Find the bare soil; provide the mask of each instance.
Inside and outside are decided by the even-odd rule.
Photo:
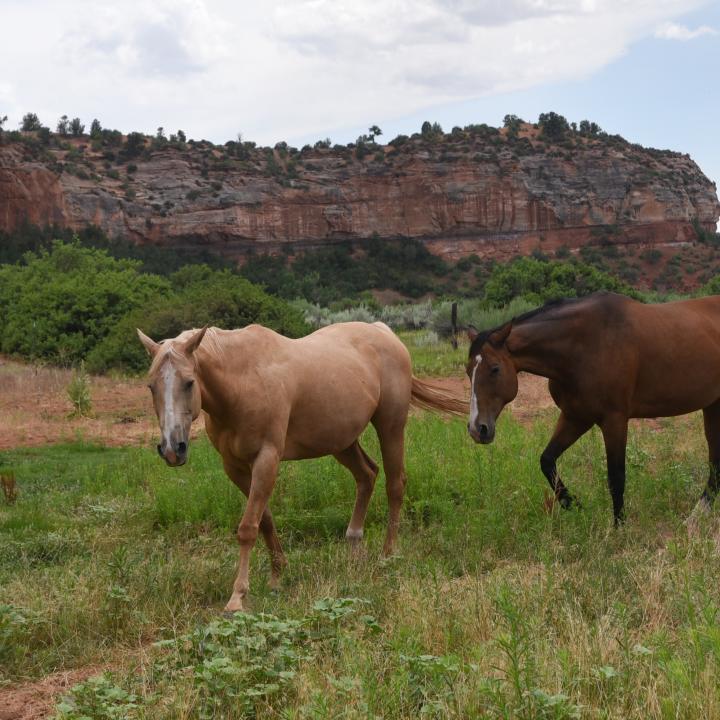
[[[73,686],[91,676],[102,672],[102,668],[89,667],[79,669],[54,673],[38,681],[29,682],[22,685],[0,690],[0,720],[39,720],[50,716],[53,711],[56,701]]]
[[[23,364],[0,357],[0,450],[82,440],[112,446],[151,444],[158,435],[157,424],[149,392],[141,379],[116,379],[105,377],[90,377],[92,409],[89,417],[72,417],[73,406],[66,391],[73,375],[70,370]],[[201,419],[194,428],[194,435],[202,430]]]

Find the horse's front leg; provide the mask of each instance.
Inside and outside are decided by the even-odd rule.
[[[606,449],[608,484],[613,504],[614,523],[617,528],[624,520],[624,493],[626,473],[626,448],[627,442],[628,420],[626,416],[621,414],[615,414],[605,417],[600,425],[603,435]]]
[[[566,509],[570,507],[574,499],[563,483],[557,471],[557,459],[585,433],[591,428],[592,422],[569,418],[562,412],[557,423],[552,437],[542,454],[540,460],[541,469],[553,490],[555,497],[562,507]]]
[[[237,535],[240,546],[238,572],[234,583],[232,595],[225,608],[227,612],[242,611],[249,588],[249,571],[250,553],[256,541],[261,520],[273,490],[277,475],[280,458],[280,454],[274,446],[265,445],[261,450],[252,465],[251,483],[246,508],[237,531]]]
[[[272,515],[268,504],[263,512],[260,522],[259,529],[264,538],[269,551],[271,566],[270,587],[274,590],[278,588],[280,583],[280,576],[287,563],[281,544],[276,531]],[[227,475],[233,481],[246,497],[249,497],[251,485],[251,467],[249,463],[242,463],[229,459],[224,459],[224,467]]]

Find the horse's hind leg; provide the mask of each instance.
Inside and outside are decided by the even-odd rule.
[[[404,428],[405,424],[404,420],[386,425],[381,422],[374,421],[381,446],[384,470],[386,478],[386,490],[388,501],[389,514],[386,538],[383,549],[383,556],[392,556],[396,544],[399,527],[401,509],[405,490],[406,480],[404,465]]]
[[[541,468],[561,506],[566,509],[570,507],[574,499],[563,483],[557,471],[556,460],[585,433],[590,429],[592,423],[584,421],[572,420],[562,413],[557,423],[552,437],[542,454],[540,460]]]
[[[271,576],[269,584],[272,589],[278,588],[281,573],[287,562],[278,537],[270,509],[266,507],[260,519],[259,527],[269,551],[271,566]],[[247,498],[249,496],[251,483],[251,470],[249,465],[237,465],[224,461],[225,472]]]
[[[378,466],[365,452],[357,440],[352,445],[343,451],[333,456],[352,473],[356,482],[356,500],[352,516],[346,532],[346,537],[350,542],[357,543],[362,539],[364,523],[378,472]]]
[[[698,516],[708,513],[720,489],[720,401],[711,405],[703,410],[705,434],[708,446],[709,466],[709,475],[707,484],[701,496],[687,521],[690,532],[697,530]]]
[[[612,500],[615,527],[619,526],[624,520],[624,494],[626,475],[626,451],[628,427],[628,420],[626,416],[618,413],[613,413],[604,418],[600,424],[605,444],[607,464],[608,484]]]

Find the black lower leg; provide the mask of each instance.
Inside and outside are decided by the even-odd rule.
[[[573,496],[569,492],[563,483],[557,471],[556,458],[548,449],[541,455],[540,463],[542,471],[549,483],[560,505],[565,509],[570,508],[574,500]]]
[[[608,467],[608,483],[613,505],[614,523],[616,527],[623,523],[625,519],[624,506],[625,472],[624,462],[623,466]]]
[[[708,506],[708,507],[712,505],[720,489],[720,463],[711,463],[708,481],[706,487],[703,492],[701,498]]]

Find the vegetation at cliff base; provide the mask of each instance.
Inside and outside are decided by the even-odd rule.
[[[205,266],[189,266],[165,278],[140,271],[139,261],[114,259],[104,251],[56,241],[50,249],[26,255],[23,264],[0,265],[0,351],[34,360],[42,360],[61,365],[72,365],[86,359],[89,371],[105,371],[113,367],[137,371],[146,366],[144,351],[134,336],[136,326],[140,326],[148,333],[159,338],[174,336],[183,329],[210,324],[230,329],[257,322],[290,336],[303,335],[309,330],[299,311],[226,270],[218,271]]]

